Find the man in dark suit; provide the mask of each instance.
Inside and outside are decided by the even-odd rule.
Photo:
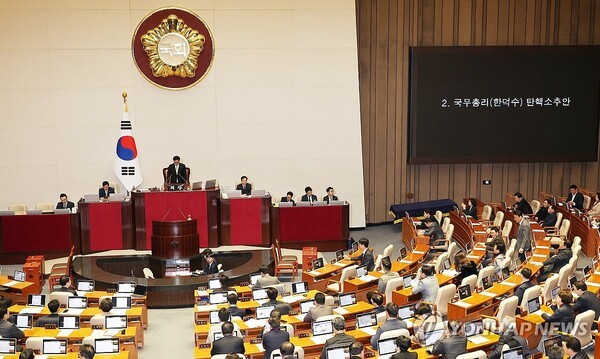
[[[583,281],[577,281],[574,285],[574,290],[578,297],[574,304],[573,308],[578,314],[583,313],[589,310],[593,310],[595,312],[594,321],[592,325],[592,329],[596,330],[598,326],[596,321],[600,316],[600,299],[593,293],[587,290],[587,284]]]
[[[351,260],[356,261],[361,261],[361,266],[366,266],[368,272],[373,271],[375,266],[374,262],[373,251],[369,249],[369,240],[366,238],[361,238],[358,242],[358,247],[362,252],[360,256],[350,258]]]
[[[518,252],[518,256],[521,262],[525,262],[526,258],[526,254],[525,253],[531,249],[531,228],[528,220],[524,217],[524,213],[519,210],[515,210],[514,215],[514,220],[519,224],[517,236],[517,243],[516,248]]]
[[[283,343],[290,341],[290,334],[286,331],[282,331],[280,327],[280,319],[272,317],[268,320],[269,325],[271,326],[271,330],[263,335],[263,347],[265,351],[264,354],[264,358],[270,358],[271,353],[275,350],[280,348]]]
[[[114,188],[110,187],[108,181],[104,181],[102,182],[102,186],[99,190],[99,198],[101,199],[105,199],[109,197],[111,195],[109,194],[114,194],[115,192]]]
[[[556,209],[554,205],[550,205],[547,210],[548,212],[543,222],[543,226],[546,227],[552,227],[556,225],[558,218],[557,219]]]
[[[82,344],[79,349],[79,358],[84,359],[93,359],[95,355],[95,350],[93,346],[89,344]]]
[[[406,329],[407,327],[406,323],[398,318],[398,311],[399,309],[397,303],[388,303],[386,306],[386,322],[382,324],[377,328],[376,333],[372,336],[371,341],[371,345],[376,351],[378,348],[378,342],[380,337],[384,332],[393,330],[402,329]]]
[[[288,191],[285,197],[281,197],[281,198],[280,202],[292,202],[290,203],[295,204],[295,202],[293,198],[293,192],[289,191]]]
[[[574,310],[570,305],[573,298],[571,293],[567,290],[560,290],[557,297],[553,299],[553,304],[551,308],[554,312],[551,316],[543,312],[542,317],[546,323],[557,323],[550,325],[554,328],[550,329],[556,329],[563,332],[568,332],[571,330],[575,317]]]
[[[427,228],[424,232],[423,234],[430,237],[430,244],[431,246],[435,245],[436,241],[445,238],[445,235],[443,231],[438,223],[432,220],[432,218],[427,218],[429,219],[424,219],[423,221]]]
[[[534,219],[539,223],[543,223],[546,218],[548,214],[548,209],[551,204],[551,200],[549,199],[544,199],[540,208],[536,213]]]
[[[70,277],[67,275],[62,275],[59,281],[61,287],[53,291],[60,292],[69,292],[76,296],[77,292],[73,289],[71,289],[71,284]]]
[[[327,348],[332,347],[345,346],[349,346],[353,344],[355,340],[354,337],[349,335],[345,333],[345,320],[340,317],[335,317],[333,321],[334,336],[326,341],[319,359],[327,359]]]
[[[276,309],[278,309],[282,315],[287,315],[292,309],[291,305],[285,302],[277,300],[277,295],[278,297],[279,293],[277,289],[272,287],[270,287],[266,289],[267,297],[270,300],[263,304],[267,306],[270,305],[274,305]]]
[[[403,336],[399,336],[395,341],[396,345],[398,349],[398,352],[392,355],[390,359],[417,359],[419,355],[415,352],[409,352],[411,345],[411,341],[409,337]]]
[[[248,177],[246,176],[242,176],[240,179],[241,183],[236,186],[236,190],[240,190],[242,195],[251,195],[252,187],[253,186],[249,183],[248,182]]]
[[[562,243],[557,253],[546,260],[543,263],[542,273],[538,277],[538,282],[543,282],[553,273],[558,273],[561,268],[569,263],[569,261],[572,257],[572,245],[573,243],[571,239],[566,238]]]
[[[527,201],[520,192],[516,192],[514,195],[515,202],[512,207],[515,211],[520,210],[522,214],[533,214],[533,211],[530,204]]]
[[[280,346],[280,350],[282,357],[282,359],[297,359],[294,355],[295,348],[294,344],[288,341],[289,342],[285,342]],[[265,359],[267,359],[266,356]]]
[[[564,339],[564,343],[563,345],[565,350],[564,351],[568,358],[573,359],[589,359],[588,355],[583,351],[581,349],[581,342],[577,338],[568,336]]]
[[[572,184],[569,188],[569,194],[566,201],[568,205],[572,208],[576,208],[580,210],[584,209],[583,208],[584,197],[583,196],[579,191],[578,193],[578,188],[576,185]]]
[[[441,359],[456,359],[458,356],[467,352],[467,339],[463,331],[461,323],[457,321],[452,321],[448,323],[449,329],[447,329],[441,339],[436,342],[431,351],[432,354],[441,354]]]
[[[61,193],[60,196],[60,202],[57,203],[56,208],[57,209],[67,209],[71,210],[75,206],[73,202],[69,201],[67,196],[65,193]]]
[[[331,187],[327,187],[326,191],[327,195],[323,197],[323,201],[326,201],[328,205],[330,201],[337,201],[338,199],[338,197],[334,195],[335,192],[333,188]]]
[[[233,336],[234,325],[230,322],[226,322],[222,324],[221,329],[224,337],[212,342],[211,356],[219,354],[237,353],[241,354],[245,353],[244,338]]]
[[[312,202],[310,203],[317,201],[317,196],[313,194],[312,193],[312,189],[310,186],[306,186],[308,187],[305,187],[305,195],[302,196],[301,199],[302,202]]]
[[[58,300],[54,299],[49,301],[47,305],[48,309],[49,309],[50,313],[49,315],[40,317],[37,321],[36,324],[37,327],[45,327],[45,325],[52,324],[58,327],[59,319],[58,311],[60,304]]]
[[[426,208],[423,215],[424,217],[420,224],[416,225],[416,228],[419,229],[426,229],[428,228],[426,224],[424,222],[425,219],[430,218],[436,223],[439,225],[441,225],[440,224],[437,219],[434,215],[435,214],[433,210],[427,209]]]
[[[218,264],[214,256],[211,251],[211,253],[207,253],[205,256],[206,262],[207,260],[207,265],[204,270],[203,273],[205,275],[214,274],[218,273]]]
[[[9,315],[7,307],[0,307],[0,336],[3,338],[10,338],[19,339],[24,338],[24,332],[20,329],[14,324],[8,321]]]
[[[227,300],[229,304],[229,308],[231,316],[236,316],[242,318],[246,316],[246,311],[237,307],[238,298],[237,294],[233,293],[229,293],[227,297]]]
[[[310,308],[308,312],[303,319],[304,322],[309,323],[313,322],[320,317],[326,315],[332,315],[333,311],[332,307],[325,305],[325,301],[326,297],[324,293],[319,292],[314,295],[315,307]]]
[[[167,184],[182,184],[189,185],[189,179],[187,178],[187,174],[186,165],[180,162],[180,156],[173,156],[173,163],[168,166],[165,182]]]
[[[520,306],[523,298],[524,292],[528,289],[534,286],[534,285],[530,280],[532,275],[532,271],[528,268],[522,268],[520,272],[520,276],[521,275],[523,279],[521,284],[515,291],[513,295],[518,297],[518,307],[519,305]],[[518,310],[519,307],[516,309]]]

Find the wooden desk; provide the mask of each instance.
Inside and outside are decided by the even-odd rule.
[[[416,294],[412,294],[412,288],[404,288],[400,290],[396,290],[392,292],[392,301],[400,306],[418,302],[421,298],[421,293]],[[454,277],[442,274],[436,274],[440,287],[452,281]]]
[[[342,260],[333,264],[328,263],[318,270],[306,271],[302,271],[302,281],[308,282],[309,288],[323,292],[326,292],[327,283],[329,279],[339,280],[343,269],[356,263],[348,258]],[[362,253],[358,251],[352,256],[358,256]]]
[[[540,341],[542,332],[538,327],[544,323],[545,323],[544,319],[540,316],[536,314],[529,314],[524,316],[516,315],[516,329],[519,334],[528,340],[529,348],[532,349],[536,347]],[[548,307],[542,304],[541,309],[548,314],[552,314],[554,312]]]
[[[67,339],[67,350],[75,352],[79,350],[82,340],[86,337],[94,335],[104,335],[105,330],[94,330],[90,328],[81,328],[76,330],[72,330],[68,335],[63,335],[63,330],[57,329],[34,328],[24,330],[25,337],[53,337],[59,339]],[[128,327],[123,335],[120,330],[114,337],[119,339],[122,348],[129,353],[129,358],[134,359],[138,358],[138,352],[136,342],[136,328]]]
[[[10,279],[6,276],[0,276],[0,286],[7,289],[7,290],[0,293],[6,297],[11,299],[15,303],[19,302],[26,303],[29,294],[37,294],[40,292],[35,290],[36,286],[35,283],[29,282],[17,282]]]
[[[143,328],[146,329],[148,328],[148,318],[147,297],[145,296],[142,297],[132,296],[132,307],[142,307],[142,320]],[[95,307],[99,306],[99,301],[101,297],[107,296],[111,297],[117,293],[110,293],[106,291],[96,291],[92,292],[87,292],[84,296],[88,298],[88,307]]]
[[[129,249],[133,248],[133,235],[135,227],[133,223],[131,201],[115,202],[92,202],[88,203],[82,201],[78,203],[78,209],[81,220],[81,254],[87,254],[100,251],[111,250]]]
[[[563,206],[556,206],[558,212],[563,213],[563,219],[568,219],[571,223],[568,238],[572,239],[577,236],[581,237],[582,252],[588,257],[594,257],[600,241],[600,238],[598,230],[589,226],[588,223],[574,213],[571,212]]]
[[[267,246],[271,244],[270,223],[270,218],[271,196],[262,197],[221,199],[221,206],[220,210],[221,218],[221,244],[226,245],[260,245]]]
[[[128,351],[120,351],[119,353],[111,354],[96,354],[94,358],[103,359],[130,359],[134,357],[130,356]],[[79,352],[70,352],[63,355],[55,354],[51,355],[51,359],[79,359]],[[15,354],[3,354],[2,357],[4,359],[19,359],[20,352]]]

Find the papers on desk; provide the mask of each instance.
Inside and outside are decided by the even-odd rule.
[[[263,343],[257,343],[259,344],[255,344],[258,349],[260,352],[264,352],[265,350],[262,344]]]
[[[73,331],[73,329],[61,329],[57,335],[57,337],[66,337],[70,336]]]
[[[300,321],[303,322],[306,315],[306,313],[302,314],[299,314],[294,317],[296,318]]]
[[[347,265],[344,263],[340,262],[337,262],[333,263],[333,265],[341,267],[345,267]]]
[[[379,278],[369,275],[364,275],[364,276],[357,278],[360,280],[364,282],[371,282],[379,279]]]
[[[60,314],[77,315],[81,315],[84,310],[85,309],[75,308],[69,308],[67,312],[68,313],[64,313],[64,311]]]
[[[442,274],[453,277],[457,275],[459,273],[455,270],[450,269],[442,271]]]
[[[481,335],[476,335],[474,336],[468,337],[467,339],[474,344],[479,345],[488,342],[489,340],[485,337]]]
[[[459,301],[452,303],[463,308],[470,308],[471,306],[471,304],[460,301]]]
[[[496,294],[484,291],[480,292],[479,294],[490,297],[496,297]]]
[[[20,283],[22,282],[15,281],[11,281],[9,282],[8,282],[4,284],[2,284],[2,286],[9,287],[11,287],[19,283]]]
[[[479,259],[479,256],[468,255],[466,256],[468,259],[477,260]]]
[[[37,314],[41,313],[44,308],[45,307],[25,307],[18,313],[21,314]]]
[[[587,286],[600,287],[600,283],[590,282],[586,282]]]
[[[327,340],[333,337],[333,334],[329,334],[325,335],[320,335],[311,337],[311,340],[316,344],[324,344],[326,340]]]
[[[306,298],[302,295],[292,295],[290,296],[282,297],[282,301],[289,304],[297,302]]]
[[[401,320],[407,325],[407,329],[412,329],[414,326],[414,322],[410,319],[403,319],[405,320]]]
[[[125,315],[128,310],[129,309],[114,309],[110,310],[111,315],[112,314],[119,315]]]
[[[268,302],[270,300],[266,299],[262,299],[260,300],[254,300],[260,305],[262,305]]]
[[[205,291],[196,291],[198,292],[198,296],[203,297],[208,297],[209,295],[208,291],[204,290]]]
[[[109,330],[105,330],[105,336],[115,336],[122,330],[120,329],[107,329]]]
[[[504,281],[499,284],[504,285],[506,285],[514,288],[514,287],[518,285],[519,284],[511,282],[505,281]]]
[[[406,260],[402,259],[401,261],[400,259],[400,263],[408,264],[412,264],[414,262],[410,260]]]
[[[533,232],[540,232],[541,233],[546,232],[542,229],[532,229]]]
[[[199,312],[207,312],[215,310],[219,310],[218,309],[217,305],[196,305],[196,311]]]
[[[550,247],[546,246],[537,245],[536,248],[545,249],[550,249],[548,248]]]
[[[361,328],[360,330],[371,336],[375,335],[376,331],[376,328],[372,327],[367,327],[365,328]]]
[[[244,322],[245,324],[248,328],[254,328],[263,327],[266,325],[267,321],[266,319],[262,319],[260,320],[252,318]]]
[[[530,261],[529,264],[537,266],[543,266],[543,263],[535,261]]]
[[[540,309],[540,310],[535,311],[535,312],[529,314],[537,315],[541,317],[543,313],[544,314],[549,314],[544,311]]]
[[[307,273],[311,274],[309,275],[312,275],[316,276],[321,275],[321,272],[317,271],[319,270],[314,270]]]
[[[422,251],[415,251],[417,250],[411,252],[414,254],[418,254],[421,255],[426,253]]]
[[[349,312],[349,311],[341,307],[340,307],[333,309],[333,311],[334,313],[342,315],[350,313]]]
[[[475,231],[476,234],[485,234],[488,232],[484,231]]]

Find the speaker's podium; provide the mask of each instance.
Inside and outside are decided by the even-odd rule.
[[[189,218],[186,220],[152,221],[152,255],[150,259],[151,268],[155,274],[162,273],[166,277],[178,276],[182,275],[186,276],[191,274],[191,260],[200,261],[199,248],[199,235],[197,229],[197,221],[193,219]]]
[[[163,168],[164,190],[171,191],[181,191],[187,189],[189,185],[190,173],[191,171],[189,167],[185,168],[185,183],[179,182],[172,182],[172,178],[168,177],[168,167]],[[183,178],[180,179],[183,180]],[[181,177],[183,176],[178,176]]]

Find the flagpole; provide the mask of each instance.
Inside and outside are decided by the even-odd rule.
[[[127,97],[127,92],[123,92],[122,95],[124,103],[124,111],[127,112],[128,112]]]

